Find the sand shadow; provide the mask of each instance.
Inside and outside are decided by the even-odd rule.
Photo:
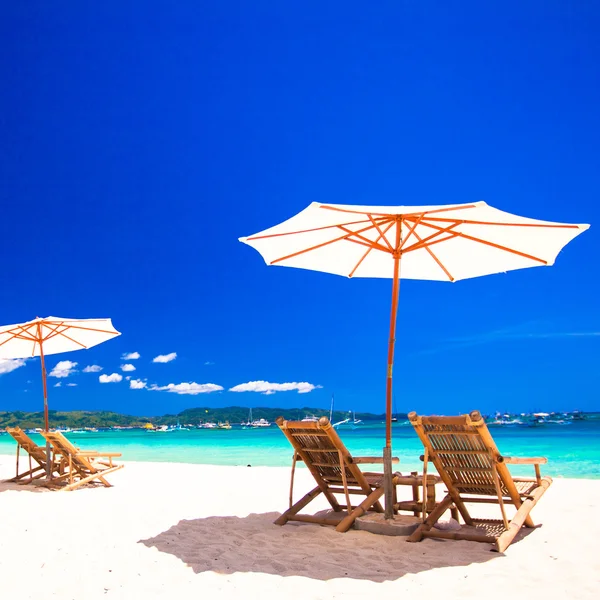
[[[407,543],[405,537],[377,535],[363,531],[351,530],[343,535],[330,527],[300,523],[289,523],[283,527],[272,524],[280,513],[252,514],[244,518],[234,517],[213,517],[183,521],[153,538],[139,541],[145,545],[177,557],[197,573],[210,571],[222,574],[232,574],[238,572],[256,572],[284,576],[302,576],[320,580],[339,578],[353,578],[380,582],[396,580],[407,574],[451,566],[465,566],[497,559],[504,555],[490,551],[490,545],[473,542],[428,539],[416,544]]]
[[[49,488],[42,485],[34,480],[32,483],[27,481],[22,483],[16,482],[9,480],[0,480],[0,493],[8,491],[30,492],[39,493],[47,492],[51,491]]]

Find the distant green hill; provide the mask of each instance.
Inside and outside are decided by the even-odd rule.
[[[49,411],[49,419],[51,427],[63,426],[73,428],[89,427],[142,426],[146,424],[165,425],[177,423],[196,425],[208,421],[238,423],[248,420],[249,411],[247,407],[232,406],[223,408],[201,407],[187,409],[178,414],[150,417],[126,415],[109,411]],[[281,408],[257,407],[252,409],[253,420],[263,418],[272,422],[279,416],[283,416],[287,419],[301,419],[308,415],[329,416],[329,410],[308,407],[298,408]],[[44,422],[43,412],[0,411],[0,428],[19,426],[24,429],[42,427]],[[358,420],[384,420],[385,415],[360,412],[355,415]],[[347,411],[333,411],[333,421],[339,421],[351,416]],[[406,415],[398,415],[400,419]]]

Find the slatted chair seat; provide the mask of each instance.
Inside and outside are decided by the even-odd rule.
[[[328,419],[324,416],[317,422],[287,421],[280,417],[275,421],[294,449],[290,489],[289,508],[274,522],[279,525],[283,525],[289,521],[296,521],[335,525],[337,531],[343,532],[348,530],[357,518],[369,510],[384,512],[379,500],[384,493],[382,473],[363,473],[358,465],[382,463],[382,459],[378,457],[352,457]],[[297,502],[293,504],[293,492],[295,468],[298,460],[303,460],[318,485]],[[321,494],[325,496],[336,514],[345,509],[348,514],[344,517],[340,518],[301,514],[300,511]],[[352,504],[352,496],[364,496],[364,500],[358,504]],[[340,504],[335,495],[345,495],[346,504]],[[393,462],[399,462],[397,458]]]
[[[501,455],[480,413],[475,411],[467,415],[452,417],[439,416],[425,417],[410,412],[409,419],[425,448],[424,465],[425,471],[429,460],[433,463],[448,491],[446,498],[436,507],[417,530],[407,540],[415,543],[425,537],[434,537],[492,542],[495,550],[502,552],[508,547],[523,525],[533,527],[530,512],[553,481],[550,477],[541,477],[539,465],[547,463],[547,458],[514,458]],[[464,527],[459,531],[444,531],[435,529],[434,525],[449,507],[456,519],[459,512],[467,526],[487,524],[485,533],[475,533]],[[473,519],[466,507],[466,503],[494,503],[499,505],[502,521]],[[535,468],[535,478],[512,477],[506,464],[532,464]],[[504,507],[510,503],[517,509],[514,517],[509,521]]]

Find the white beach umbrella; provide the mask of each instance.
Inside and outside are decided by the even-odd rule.
[[[267,264],[314,270],[348,277],[389,278],[393,280],[386,390],[386,447],[383,455],[391,458],[392,376],[397,308],[400,278],[447,281],[455,281],[530,267],[552,265],[561,249],[590,225],[566,224],[525,218],[498,210],[482,202],[467,204],[423,206],[366,206],[314,203],[284,222],[251,236],[238,239],[258,250]],[[391,472],[391,462],[386,470]],[[390,514],[386,503],[386,515]]]
[[[46,375],[44,356],[90,348],[115,337],[121,334],[113,326],[110,319],[69,319],[54,317],[46,317],[19,324],[0,326],[0,358],[5,359],[26,358],[40,356],[41,361],[44,403],[44,411],[45,429],[49,430]]]

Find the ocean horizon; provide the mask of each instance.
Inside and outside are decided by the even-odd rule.
[[[127,429],[65,434],[73,443],[83,449],[122,452],[123,461],[167,462],[238,466],[290,466],[293,452],[291,446],[276,425],[253,429],[233,428],[229,430],[215,429],[196,429],[155,433],[150,433],[141,429]],[[589,418],[585,420],[559,424],[548,423],[538,427],[506,426],[489,426],[501,454],[509,456],[542,456],[548,458],[548,465],[542,465],[542,473],[555,477],[600,479],[600,446],[597,442],[600,434],[600,418]],[[354,456],[381,456],[385,438],[384,423],[379,422],[366,422],[353,429],[341,429],[337,432]],[[412,427],[404,423],[393,423],[393,455],[401,459],[394,469],[405,473],[422,470],[422,464],[419,459],[423,448]],[[16,452],[16,443],[8,434],[0,435],[0,454],[6,455]],[[513,466],[510,471],[520,475],[533,473],[531,466]],[[32,432],[31,438],[42,446],[45,440],[39,435]]]

